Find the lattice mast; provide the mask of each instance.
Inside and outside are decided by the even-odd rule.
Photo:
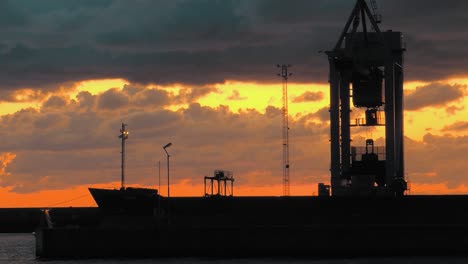
[[[290,183],[289,166],[290,168],[289,159],[289,139],[288,104],[288,87],[287,89],[288,78],[293,74],[288,72],[288,68],[292,66],[289,64],[285,64],[279,65],[278,63],[277,67],[281,69],[281,73],[277,74],[278,76],[282,78],[282,95],[283,107],[282,111],[283,121],[282,129],[283,157],[283,165],[282,163],[283,171],[283,196],[290,196]]]

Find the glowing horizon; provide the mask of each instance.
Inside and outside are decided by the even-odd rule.
[[[214,113],[222,105],[229,107],[229,111],[233,113],[246,113],[251,109],[265,116],[266,108],[272,106],[281,110],[281,83],[267,84],[251,82],[228,81],[224,83],[207,85],[215,90],[204,95],[191,103],[197,103],[204,107],[209,107]],[[435,136],[443,136],[446,127],[457,122],[468,120],[468,111],[466,98],[440,106],[430,106],[418,110],[405,112],[405,135],[413,140],[427,144],[422,139],[429,133]],[[88,194],[86,185],[76,185],[72,187],[63,187],[57,190],[44,190],[27,193],[20,193],[14,192],[12,187],[0,187],[0,207],[42,207],[68,200],[67,206],[96,206]],[[94,96],[101,96],[112,88],[122,91],[125,85],[133,85],[124,79],[84,80],[71,85],[71,89],[60,89],[46,97],[41,101],[33,100],[29,102],[2,102],[0,116],[11,115],[30,107],[36,109],[39,115],[42,106],[50,96],[57,95],[67,99],[69,103],[77,100],[77,95],[81,92],[88,92]],[[290,107],[290,117],[293,122],[329,106],[328,84],[301,84],[290,82],[288,86]],[[468,193],[468,187],[462,184],[457,187],[446,187],[453,184],[440,182],[432,183],[417,182],[412,184],[411,194],[449,193],[453,194]],[[254,194],[259,195],[277,196],[281,194],[282,187],[279,180],[277,183],[266,184],[262,183],[258,184],[245,183],[235,187],[235,194],[241,196]],[[316,191],[316,184],[328,177],[328,172],[323,165],[319,171],[320,177],[316,178],[312,176],[300,184],[294,183],[294,169],[292,173],[291,195],[313,195]],[[202,196],[203,188],[201,183],[192,183],[199,175],[186,175],[187,181],[182,180],[174,182],[174,194],[182,196]],[[0,179],[7,177],[15,177],[15,172],[9,169],[24,156],[24,151],[20,152],[10,151],[1,158]],[[166,92],[172,96],[178,96],[181,92],[193,88],[179,84],[167,86],[149,85],[143,88],[149,90],[154,89]],[[417,88],[430,84],[426,82],[406,82],[405,91],[409,93],[414,92]],[[176,103],[163,108],[176,114],[180,109],[188,109],[189,103]],[[453,85],[458,84],[465,85],[465,95],[468,79],[461,78],[445,80],[440,82]],[[368,131],[364,130],[354,136],[378,137],[383,136],[382,131]],[[313,93],[312,101],[293,102],[306,92]],[[447,106],[457,106],[457,114],[448,114]],[[90,186],[115,186],[114,181],[106,184],[90,184]],[[461,137],[466,136],[466,132],[462,130],[451,133]],[[245,174],[238,177],[267,177],[262,175]],[[301,172],[296,172],[304,178],[304,168],[300,168]],[[280,177],[280,169],[277,173],[273,178]],[[323,149],[328,149],[328,145],[321,145]],[[113,172],[119,168],[116,162]],[[133,164],[134,169],[138,171],[137,164]],[[292,143],[296,140],[292,132]],[[318,119],[312,122],[322,122]],[[47,176],[40,179],[47,180]],[[80,196],[84,198],[74,200]],[[315,175],[319,172],[310,172]],[[290,128],[295,132],[295,127]],[[96,165],[96,170],[101,169]],[[277,124],[279,130],[281,124]],[[56,197],[64,197],[63,200]],[[238,159],[239,164],[243,163]],[[313,139],[312,135],[308,136]]]

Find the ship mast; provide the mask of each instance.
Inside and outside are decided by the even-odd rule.
[[[125,140],[128,139],[128,135],[129,133],[126,129],[127,124],[122,123],[122,126],[121,126],[119,138],[121,139],[121,189],[124,190],[125,188],[125,177],[124,173],[125,163]]]

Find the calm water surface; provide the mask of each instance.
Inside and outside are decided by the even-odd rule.
[[[58,264],[62,263],[73,264],[85,263],[83,264],[100,263],[108,264],[113,263],[178,263],[213,264],[217,263],[232,264],[236,263],[243,264],[275,264],[279,263],[298,264],[302,263],[321,264],[329,263],[332,264],[371,264],[375,263],[392,264],[396,263],[400,264],[433,264],[437,263],[460,264],[468,264],[468,258],[441,258],[422,257],[404,258],[398,258],[394,259],[390,258],[349,259],[320,260],[276,259],[207,259],[185,258],[155,259],[143,259],[139,260],[127,259],[105,259],[77,260],[43,261],[35,260],[35,245],[34,236],[30,234],[0,234],[0,263],[47,263]]]

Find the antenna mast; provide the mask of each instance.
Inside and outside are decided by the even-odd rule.
[[[288,97],[287,84],[288,78],[293,74],[288,72],[288,68],[292,66],[289,64],[285,64],[279,65],[278,63],[277,67],[281,69],[281,73],[277,74],[280,77],[282,77],[282,86],[283,98],[282,96],[283,104],[283,124],[282,128],[283,146],[283,196],[290,196],[290,191],[289,168],[289,135],[288,112]]]
[[[124,190],[125,188],[125,177],[124,173],[125,163],[125,140],[128,139],[128,135],[129,133],[126,129],[127,124],[122,123],[122,126],[120,130],[121,134],[120,132],[119,138],[121,139],[121,189]]]

